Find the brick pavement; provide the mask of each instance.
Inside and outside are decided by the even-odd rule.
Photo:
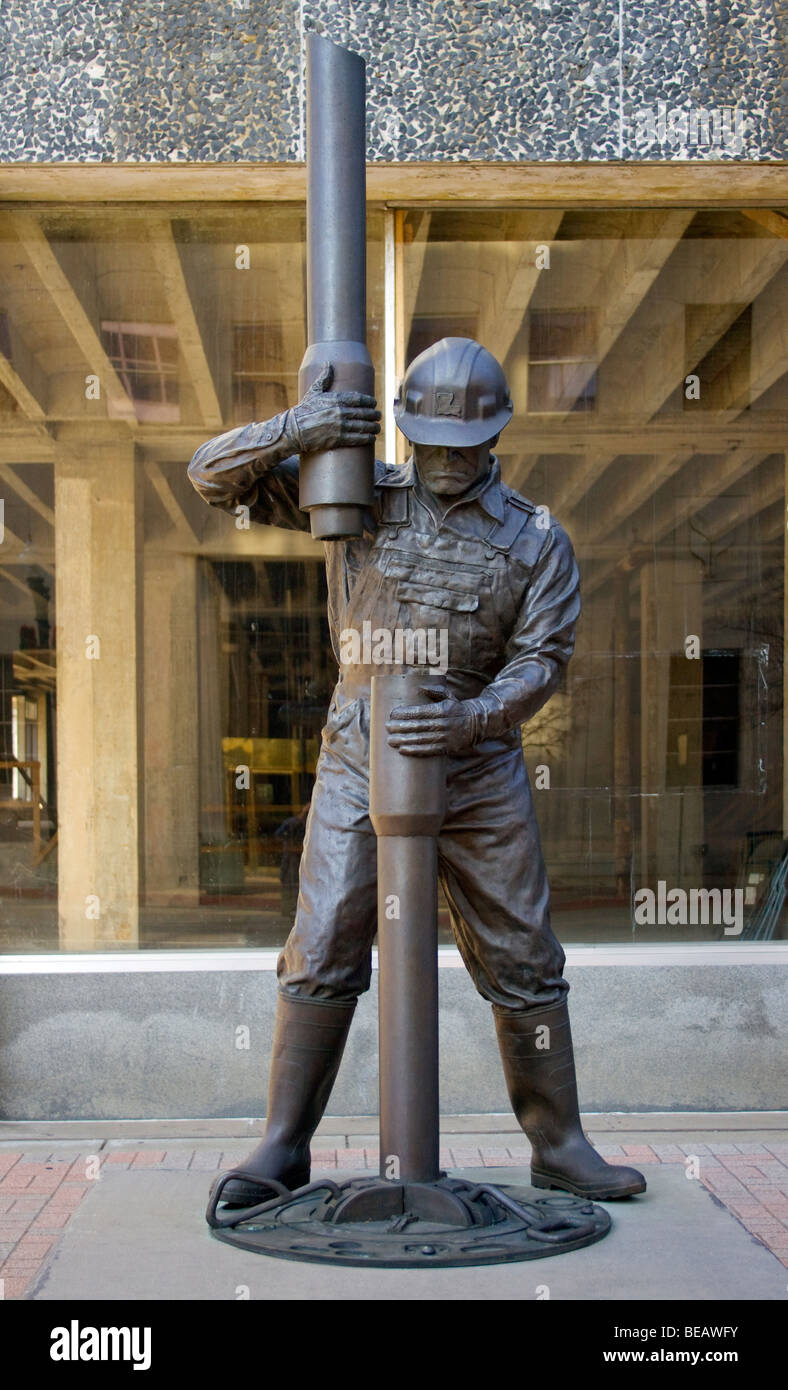
[[[0,1149],[0,1298],[22,1299],[67,1230],[70,1219],[104,1169],[141,1171],[188,1170],[210,1173],[231,1167],[242,1159],[249,1146],[190,1148],[182,1142],[169,1150],[142,1144],[113,1150],[104,1140],[80,1152],[58,1153]],[[662,1163],[686,1167],[730,1213],[788,1269],[788,1144],[781,1139],[774,1142],[642,1143],[631,1142],[613,1143],[600,1139],[595,1146],[609,1162],[642,1165]],[[518,1136],[492,1136],[493,1142],[475,1144],[465,1135],[444,1137],[440,1162],[447,1168],[478,1167],[523,1167],[527,1162],[527,1142]],[[336,1148],[314,1147],[313,1171],[377,1171],[378,1151],[373,1146]]]

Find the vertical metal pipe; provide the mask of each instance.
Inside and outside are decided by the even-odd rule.
[[[365,62],[360,56],[310,32],[307,37],[307,278],[308,334],[310,342],[366,341],[365,82]]]
[[[380,1077],[380,1176],[410,1181],[436,1181],[439,1175],[437,900],[437,846],[435,838],[384,836],[378,840],[379,1058]],[[386,916],[394,904],[396,915]]]
[[[436,1182],[439,1174],[437,899],[437,838],[445,813],[445,757],[413,758],[390,747],[385,725],[394,705],[428,703],[425,687],[441,684],[432,673],[416,668],[372,678],[370,758],[370,817],[378,838],[379,1056],[381,1177],[407,1181]]]
[[[329,360],[335,369],[331,390],[354,390],[374,395],[374,369],[366,345],[365,68],[363,58],[313,33],[307,34],[307,279],[308,345],[299,374],[299,393],[304,394]],[[300,469],[300,506],[309,512],[312,535],[325,541],[363,533],[363,509],[372,504],[374,483],[374,447],[364,446],[323,451],[303,456]]]

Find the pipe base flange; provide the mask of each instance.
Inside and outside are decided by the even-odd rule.
[[[219,1210],[224,1182],[229,1176],[219,1177],[212,1190],[206,1217],[214,1236],[226,1243],[275,1258],[340,1265],[403,1268],[478,1266],[543,1258],[583,1248],[605,1237],[612,1226],[609,1212],[589,1201],[562,1193],[544,1197],[531,1188],[502,1186],[443,1176],[435,1183],[393,1183],[377,1178],[358,1178],[338,1184],[326,1178],[284,1195],[279,1184],[272,1184],[272,1198],[247,1210]]]

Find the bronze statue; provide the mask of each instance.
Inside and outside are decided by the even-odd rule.
[[[405,375],[395,409],[397,424],[414,449],[404,467],[375,463],[374,502],[364,511],[362,536],[325,541],[332,645],[341,669],[323,733],[303,853],[295,923],[278,963],[279,993],[270,1077],[266,1136],[241,1168],[261,1181],[234,1179],[224,1189],[223,1200],[244,1208],[264,1199],[266,1178],[293,1189],[310,1181],[309,1141],[328,1103],[359,994],[369,987],[376,920],[376,840],[369,817],[369,705],[371,676],[381,671],[361,645],[346,640],[352,632],[442,630],[448,634],[448,667],[439,701],[394,709],[388,728],[390,743],[411,757],[447,755],[447,814],[438,840],[439,870],[459,950],[478,991],[491,1002],[511,1104],[532,1145],[532,1183],[603,1201],[645,1191],[645,1180],[635,1169],[607,1164],[586,1140],[580,1124],[561,947],[550,929],[548,884],[518,729],[549,699],[571,654],[580,606],[578,572],[571,543],[560,525],[504,484],[492,449],[513,410],[502,368],[486,349],[468,338],[446,338],[417,357]],[[245,504],[255,522],[306,530],[310,523],[298,500],[299,454],[373,444],[381,419],[373,397],[357,391],[332,391],[332,364],[327,362],[298,405],[269,421],[236,428],[199,447],[188,468],[191,481],[206,502],[229,511]]]

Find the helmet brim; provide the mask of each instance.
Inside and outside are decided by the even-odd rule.
[[[448,418],[418,417],[405,412],[395,413],[395,422],[398,428],[411,443],[446,447],[473,448],[487,442],[500,433],[511,420],[513,412],[512,408],[501,410],[494,415],[482,420],[459,421]]]

